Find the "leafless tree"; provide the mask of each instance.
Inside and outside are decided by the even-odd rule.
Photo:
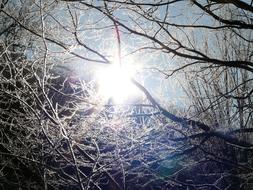
[[[118,0],[88,1],[73,0],[67,1],[45,1],[41,0],[21,1],[1,1],[0,56],[0,110],[0,161],[0,187],[4,189],[173,189],[252,189],[252,150],[253,146],[252,137],[252,74],[253,70],[252,53],[252,2],[235,0],[219,1],[176,0],[166,1],[122,1]],[[145,97],[130,104],[119,104],[104,102],[99,95],[96,83],[93,79],[93,70],[110,65],[115,54],[123,65],[133,55],[137,60],[135,64],[142,67],[139,76],[133,78],[132,82]],[[155,82],[152,77],[157,77],[163,85],[161,91],[172,90],[173,83],[177,83],[178,96],[184,96],[185,105],[182,109],[179,101],[172,105],[170,95],[157,95],[149,83]],[[78,71],[83,72],[83,77]]]

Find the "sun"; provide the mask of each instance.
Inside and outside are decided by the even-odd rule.
[[[97,77],[99,88],[99,93],[102,98],[106,100],[112,99],[114,103],[122,103],[128,99],[128,98],[136,96],[139,92],[137,88],[131,81],[132,77],[136,74],[136,69],[132,66],[121,65],[116,63],[112,63],[112,64],[104,68],[99,69],[97,72]]]

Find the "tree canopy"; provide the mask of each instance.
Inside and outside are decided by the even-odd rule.
[[[0,189],[87,189],[118,189],[225,190],[249,190],[253,188],[253,127],[252,103],[253,85],[253,43],[252,39],[253,21],[253,1],[247,0],[102,0],[28,0],[1,0],[0,8]]]

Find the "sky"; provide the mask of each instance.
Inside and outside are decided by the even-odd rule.
[[[142,38],[129,33],[121,27],[119,27],[122,53],[122,63],[128,65],[134,65],[137,71],[134,77],[149,90],[152,95],[163,102],[170,102],[177,105],[183,105],[186,100],[184,99],[185,95],[179,83],[184,83],[183,78],[183,73],[176,74],[168,78],[154,69],[155,68],[167,72],[170,70],[177,68],[181,65],[185,64],[185,60],[181,59],[170,54],[146,49],[140,51],[140,48],[147,47],[154,47],[150,42]],[[103,15],[96,11],[88,9],[84,7],[80,7],[70,4],[71,13],[77,17],[78,24],[77,28],[80,41],[91,48],[106,56],[112,63],[117,51],[117,41],[114,23]],[[58,40],[64,40],[62,41],[72,46],[69,50],[91,59],[102,59],[95,54],[78,45],[71,32],[74,28],[70,13],[66,6],[57,6],[53,9],[45,9],[45,23],[49,30],[54,30],[52,37]],[[87,61],[74,57],[64,50],[50,43],[49,47],[51,55],[57,59],[60,64],[73,69],[75,74],[82,80],[95,80],[97,71],[108,66],[102,63],[98,63]],[[213,22],[206,17],[199,14],[199,10],[189,2],[183,1],[169,6],[167,20],[173,23],[182,24],[194,23],[199,24],[208,23],[213,24]],[[148,31],[149,35],[156,33],[158,29],[154,23],[147,22],[131,11],[119,8],[113,13],[120,22],[126,23],[133,28],[140,32]],[[185,29],[182,31],[174,27],[169,27],[168,29],[174,37],[181,40],[182,43],[187,44],[189,36],[199,47],[203,47],[206,35],[205,30],[197,30]],[[164,32],[160,32],[156,37],[165,43],[170,41],[169,37]],[[156,10],[156,16],[163,19],[166,7],[164,6]],[[210,52],[215,53],[215,49],[209,46]],[[36,5],[29,10],[37,10]]]

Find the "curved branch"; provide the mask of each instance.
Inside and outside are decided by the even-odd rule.
[[[232,25],[237,26],[238,26],[242,29],[253,29],[253,25],[252,24],[248,24],[242,21],[238,20],[227,20],[220,17],[215,14],[210,10],[203,6],[195,0],[191,1],[198,7],[211,16],[216,20],[224,24]]]
[[[108,64],[109,62],[103,59],[105,58],[103,56],[102,58],[103,60],[99,60],[93,59],[88,58],[74,52],[70,51],[68,47],[66,47],[66,45],[61,42],[55,40],[48,37],[45,37],[45,41],[46,40],[52,43],[57,45],[67,51],[71,54],[81,59],[91,62],[96,62],[101,63]],[[7,11],[1,10],[1,12],[2,12],[10,18],[12,19],[20,25],[20,26],[34,35],[38,37],[42,38],[44,37],[40,34],[39,34],[31,29],[27,27],[24,25],[14,17],[6,12]]]
[[[214,2],[222,4],[228,4],[230,3],[236,6],[237,7],[242,9],[245,10],[253,12],[253,7],[245,2],[244,2],[240,0],[211,0]]]
[[[136,80],[132,79],[133,84],[135,84],[146,96],[149,101],[156,107],[160,110],[161,114],[162,114],[166,117],[173,121],[173,122],[178,123],[184,125],[189,125],[193,127],[197,127],[205,131],[209,131],[210,129],[211,128],[207,125],[199,121],[197,121],[190,119],[182,117],[176,116],[176,115],[171,113],[164,108],[157,102],[156,101],[148,91],[148,90],[139,83]]]

